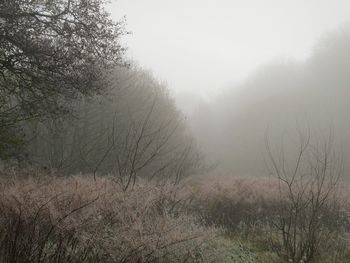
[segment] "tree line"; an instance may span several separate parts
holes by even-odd
[[[153,178],[166,175],[178,181],[182,177],[195,171],[199,166],[201,157],[196,148],[182,115],[177,109],[165,86],[154,78],[152,74],[128,62],[125,57],[125,48],[121,43],[122,36],[128,33],[125,26],[125,20],[113,21],[106,9],[106,0],[62,0],[58,1],[36,0],[5,0],[0,3],[0,90],[1,94],[0,111],[0,156],[2,160],[15,160],[57,171],[64,174],[80,173],[91,173],[95,176],[102,173],[113,173],[127,189],[141,175]]]

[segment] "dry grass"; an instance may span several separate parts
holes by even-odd
[[[110,177],[98,177],[95,182],[92,176],[84,175],[68,177],[44,176],[42,172],[26,170],[20,173],[13,171],[1,177],[0,188],[0,262],[163,262],[247,262],[279,262],[278,251],[278,236],[273,228],[274,219],[286,201],[282,198],[278,181],[264,178],[243,178],[208,176],[188,178],[177,186],[164,182],[160,184],[139,181],[132,189],[125,191]],[[326,244],[325,251],[334,251],[320,256],[328,262],[345,262],[349,259],[348,236],[334,232],[333,243]],[[349,233],[349,217],[343,217],[342,232]],[[345,205],[347,202],[347,188],[344,183],[341,190]],[[350,211],[348,206],[344,205],[342,215],[346,215]],[[225,229],[225,236],[219,229]]]
[[[277,179],[271,178],[247,178],[209,176],[193,179],[190,183],[194,197],[191,207],[203,220],[209,226],[224,227],[227,235],[234,239],[250,243],[259,251],[269,251],[278,254],[282,259],[286,259],[286,252],[283,241],[285,230],[280,228],[280,222],[289,222],[294,214],[294,208],[284,184],[280,185]],[[319,208],[317,222],[310,217],[313,207],[304,207],[300,219],[311,223],[310,227],[317,227],[318,234],[316,242],[320,249],[315,254],[315,262],[321,262],[326,256],[334,261],[326,262],[348,262],[350,255],[349,245],[350,241],[350,210],[348,194],[349,186],[344,183],[327,201],[323,206]],[[304,229],[304,223],[295,226],[300,243],[307,242],[303,234],[309,229]],[[305,198],[314,198],[310,189],[310,195],[305,195]]]
[[[264,219],[270,215],[272,210],[282,203],[277,194],[278,188],[278,183],[276,180],[263,178],[242,178],[223,176],[208,176],[200,178],[194,178],[190,183],[192,186],[192,190],[195,197],[193,208],[197,213],[200,213],[202,219],[209,225],[218,225],[223,226],[231,231],[237,229],[241,223],[250,224],[254,224]]]
[[[185,262],[209,262],[216,256],[214,252],[206,253],[201,250],[201,246],[218,234],[216,230],[199,226],[194,218],[180,210],[185,199],[184,195],[178,198],[178,190],[169,184],[157,185],[145,184],[140,183],[127,192],[123,192],[120,186],[108,177],[98,178],[95,182],[91,176],[55,177],[36,176],[25,179],[8,179],[1,184],[0,209],[0,223],[2,227],[0,231],[0,262]]]

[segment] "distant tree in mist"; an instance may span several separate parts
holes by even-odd
[[[21,144],[20,132],[13,130],[19,122],[36,118],[44,118],[48,116],[58,116],[69,111],[69,102],[81,95],[90,95],[100,92],[108,86],[107,78],[103,77],[107,71],[122,63],[124,49],[120,44],[119,37],[125,33],[123,22],[113,22],[104,8],[106,0],[60,0],[56,1],[38,0],[2,0],[0,5],[0,154],[2,158],[12,154],[8,151]]]
[[[321,140],[329,131],[331,125],[334,129],[335,147],[344,154],[345,159],[350,157],[349,131],[350,127],[349,113],[350,83],[350,27],[345,28],[327,36],[316,45],[311,56],[304,61],[280,61],[263,66],[232,91],[227,91],[208,107],[202,106],[194,117],[194,130],[203,147],[211,158],[219,161],[226,172],[242,175],[254,175],[266,173],[264,155],[265,151],[264,136],[268,130],[274,144],[280,142],[286,134],[292,136],[296,123],[302,126],[309,125],[315,133],[313,137]],[[345,163],[345,173],[350,171],[350,167]]]
[[[176,183],[184,177],[197,171],[201,164],[201,156],[197,149],[192,136],[182,115],[177,109],[165,86],[153,78],[151,74],[138,68],[117,68],[113,75],[113,87],[108,96],[96,96],[90,99],[82,99],[75,102],[75,118],[65,117],[38,122],[32,122],[25,125],[26,132],[32,139],[26,148],[32,162],[68,174],[80,173],[107,174],[113,175],[126,189],[140,176],[151,179],[164,178],[172,179]]]

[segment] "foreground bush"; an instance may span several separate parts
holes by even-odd
[[[139,180],[134,186],[125,192],[113,177],[104,177],[82,176],[65,177],[45,176],[27,170],[19,174],[14,171],[0,181],[0,262],[170,262],[234,262],[271,263],[286,262],[286,251],[280,222],[291,222],[297,232],[296,241],[307,242],[307,238],[299,239],[299,233],[310,233],[300,225],[289,221],[290,215],[295,216],[287,195],[283,196],[286,188],[280,187],[276,179],[205,176],[188,178],[175,186],[168,183],[156,184]],[[349,262],[350,256],[348,233],[350,232],[347,202],[350,198],[345,194],[349,189],[344,183],[337,197],[344,196],[345,202],[338,202],[339,206],[323,206],[317,219],[317,248],[313,258],[302,262]],[[309,219],[309,208],[298,209],[301,218]],[[15,179],[18,174],[22,179]]]
[[[98,178],[95,182],[91,176],[80,176],[57,178],[39,176],[19,180],[13,179],[7,180],[1,184],[0,209],[0,262],[211,262],[217,256],[214,250],[209,248],[211,240],[218,232],[214,229],[201,227],[196,222],[194,218],[179,210],[185,200],[177,198],[178,189],[166,184],[159,186],[148,184],[138,184],[132,189],[124,193],[119,185],[109,178]]]
[[[326,196],[329,192],[329,188],[325,188],[328,192],[323,189],[308,188],[306,183],[304,188],[293,188],[292,193],[288,187],[275,178],[244,178],[209,176],[195,180],[191,183],[194,196],[191,208],[199,215],[208,226],[218,226],[224,228],[227,236],[234,240],[239,240],[245,243],[252,243],[256,250],[257,254],[264,252],[274,253],[283,262],[349,262],[350,254],[349,246],[350,242],[349,237],[349,199],[344,195],[349,189],[345,184],[332,192],[332,195]],[[257,257],[258,262],[266,262]]]
[[[256,178],[242,178],[223,176],[208,176],[206,177],[193,179],[191,183],[193,193],[195,197],[192,204],[192,208],[196,214],[197,212],[207,225],[220,225],[230,232],[241,231],[242,224],[253,226],[266,219],[277,204],[279,200],[276,194],[277,188],[276,181]]]

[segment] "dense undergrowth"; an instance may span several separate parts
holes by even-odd
[[[1,185],[0,212],[0,262],[169,262],[287,262],[278,231],[274,227],[273,217],[278,217],[276,207],[285,205],[276,193],[276,181],[265,179],[250,179],[199,177],[190,178],[175,186],[170,182],[149,182],[140,180],[131,188],[126,191],[111,177],[97,177],[95,181],[93,175],[83,175],[66,177],[50,176],[36,170],[20,172],[13,170],[2,176]],[[312,262],[348,262],[350,254],[346,232],[348,230],[346,212],[344,210],[342,225],[331,232],[331,238],[324,242]],[[324,223],[323,228],[332,227]]]
[[[239,250],[234,253],[241,259],[227,262],[349,262],[350,258],[349,220],[348,185],[344,184],[337,190],[336,200],[330,199],[328,204],[324,205],[318,215],[318,220],[310,220],[310,211],[304,207],[300,216],[301,222],[309,222],[308,229],[298,222],[288,225],[291,229],[295,226],[296,242],[301,246],[318,246],[317,250],[312,259],[303,258],[296,261],[291,259],[284,242],[286,231],[282,231],[280,222],[292,221],[295,214],[289,198],[287,189],[281,187],[279,181],[274,178],[244,178],[207,176],[202,178],[196,178],[192,183],[193,193],[195,197],[191,206],[194,212],[202,218],[206,225],[220,227],[224,230],[224,236],[239,245]],[[308,239],[307,235],[316,224],[317,232],[315,244],[307,243]],[[315,207],[310,208],[313,212]]]
[[[94,180],[92,176],[57,177],[53,178],[39,176],[25,179],[8,181],[3,184],[0,205],[1,212],[0,221],[2,226],[0,234],[0,249],[2,262],[173,262],[194,261],[198,259],[205,260],[215,257],[215,253],[205,253],[208,249],[208,244],[219,232],[214,228],[205,228],[196,223],[194,217],[185,213],[179,213],[176,196],[176,188],[171,187],[167,184],[155,185],[139,183],[126,192],[111,178],[105,177]],[[204,245],[207,249],[202,251]]]

